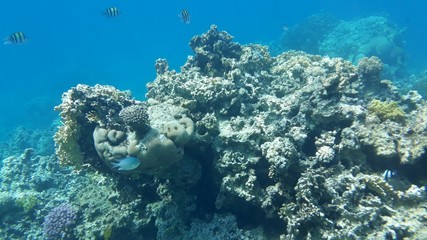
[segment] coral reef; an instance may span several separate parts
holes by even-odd
[[[391,23],[387,18],[379,16],[372,16],[349,22],[342,22],[335,27],[328,35],[328,36],[322,43],[319,48],[319,54],[326,54],[335,57],[342,57],[356,63],[362,57],[378,56],[384,63],[392,65],[399,65],[403,64],[405,56],[403,48],[403,42],[402,35],[404,30]]]
[[[340,22],[337,18],[330,14],[324,13],[318,13],[310,16],[306,19],[297,25],[291,28],[284,32],[281,44],[285,47],[286,50],[300,50],[312,54],[319,54],[319,50],[320,44],[322,44],[330,33]]]
[[[374,56],[370,57],[371,58],[364,57],[359,60],[357,65],[358,73],[361,77],[367,80],[371,79],[375,81],[375,80],[380,78],[381,71],[383,70],[383,65],[381,61],[378,57]]]
[[[215,215],[211,220],[207,222],[199,220],[196,220],[192,222],[190,229],[183,237],[184,240],[193,240],[216,239],[233,239],[240,240],[261,239],[261,235],[256,236],[256,232],[245,232],[237,227],[235,216],[231,215],[225,215],[223,216],[219,215]]]
[[[184,153],[183,147],[191,138],[194,129],[192,120],[185,117],[178,120],[171,119],[169,122],[165,122],[162,127],[158,130],[154,128],[148,131],[122,131],[114,129],[97,126],[93,132],[94,146],[100,157],[111,169],[120,170],[114,167],[116,163],[122,161],[128,156],[134,156],[137,162],[134,168],[124,170],[123,172],[131,172],[160,173],[162,169],[167,168],[175,163],[183,157]],[[151,107],[150,111],[161,111],[165,104],[157,104]],[[142,128],[148,129],[147,124]],[[147,121],[148,118],[144,118],[143,121]]]
[[[52,209],[47,215],[43,223],[43,227],[44,235],[49,239],[68,239],[73,236],[68,236],[68,233],[75,222],[77,217],[76,212],[73,208],[69,203],[62,203],[62,204]]]
[[[407,95],[403,96],[401,100],[406,103],[405,109],[410,110],[408,114],[403,114],[403,110],[398,107],[396,111],[397,104],[393,104],[390,109],[383,109],[375,114],[367,114],[364,124],[359,126],[357,130],[360,141],[362,145],[371,147],[375,150],[376,158],[391,160],[390,166],[394,166],[393,164],[399,162],[403,164],[422,164],[425,159],[425,151],[426,147],[425,142],[427,138],[426,131],[426,121],[425,116],[426,110],[425,103],[416,92],[410,91]],[[397,120],[406,120],[404,121],[391,121],[386,119],[385,116],[397,118]]]
[[[43,156],[35,155],[34,149],[27,149],[21,154],[3,159],[3,165],[0,171],[1,178],[0,181],[0,209],[2,209],[0,216],[1,220],[0,233],[0,238],[5,239],[20,239],[24,238],[39,239],[43,239],[43,229],[41,223],[43,222],[48,209],[53,209],[52,204],[56,205],[61,201],[67,200],[65,193],[70,190],[70,186],[76,181],[75,175],[71,174],[69,169],[60,169],[54,156]]]
[[[249,239],[402,239],[418,238],[427,232],[425,213],[427,198],[426,190],[427,104],[415,90],[402,96],[392,82],[380,79],[383,63],[377,58],[362,58],[357,66],[343,59],[317,56],[295,51],[286,52],[276,57],[270,56],[265,46],[253,44],[241,45],[233,42],[229,34],[213,26],[208,32],[193,38],[190,44],[195,53],[178,72],[168,68],[167,60],[156,61],[156,79],[148,85],[147,101],[142,102],[132,99],[129,93],[107,86],[93,86],[79,85],[64,94],[60,109],[63,124],[55,135],[58,158],[62,164],[72,166],[60,168],[54,157],[40,157],[29,149],[19,156],[7,157],[1,170],[0,199],[0,237],[7,239],[20,238],[35,239],[44,236],[40,224],[51,209],[66,201],[78,208],[78,217],[69,234],[78,239]],[[402,111],[396,116],[372,107],[377,103],[394,103]],[[28,213],[19,203],[23,196],[34,196],[39,200]],[[385,180],[381,174],[389,169],[398,171],[396,177]],[[7,212],[1,206],[17,210]]]
[[[211,76],[222,76],[223,73],[231,69],[233,64],[239,61],[242,49],[240,45],[231,41],[233,37],[225,32],[218,32],[215,25],[208,32],[200,36],[196,36],[191,39],[190,46],[195,53],[194,58],[189,60],[189,63],[199,67],[201,73]],[[159,69],[157,72],[161,72]]]
[[[63,124],[55,135],[55,140],[57,147],[56,153],[62,163],[79,167],[86,162],[101,170],[99,158],[112,170],[123,173],[135,173],[139,172],[159,174],[165,169],[176,163],[184,156],[184,145],[190,140],[194,130],[194,122],[189,118],[185,117],[185,109],[176,107],[168,103],[159,103],[151,102],[151,105],[131,99],[129,93],[122,92],[112,87],[98,85],[91,87],[84,85],[79,85],[63,95],[63,102],[56,109],[60,111]]]
[[[56,148],[56,153],[62,165],[70,165],[79,167],[86,162],[91,160],[94,150],[91,137],[88,137],[87,132],[93,132],[97,124],[108,124],[111,120],[116,118],[122,108],[137,103],[130,98],[130,93],[119,91],[113,87],[96,85],[95,88],[80,84],[63,94],[62,99],[62,103],[54,109],[60,112],[61,120],[62,124],[56,133],[54,137]]]
[[[402,78],[405,73],[404,65],[405,61],[404,41],[403,36],[406,30],[398,26],[385,17],[381,16],[371,16],[350,21],[340,21],[328,14],[316,14],[309,17],[301,23],[291,28],[283,34],[282,40],[278,43],[281,47],[274,45],[271,48],[278,48],[286,50],[301,50],[313,54],[319,54],[334,57],[340,57],[350,61],[355,64],[364,57],[377,56],[384,64],[384,70],[383,75],[389,78]]]
[[[388,119],[397,121],[401,121],[404,117],[405,116],[405,112],[401,109],[395,101],[383,102],[379,100],[375,99],[373,100],[372,100],[368,107],[369,111],[374,114],[378,117],[383,121]]]
[[[6,158],[0,172],[1,177],[0,182],[0,239],[43,239],[47,237],[51,239],[100,239],[108,227],[112,228],[111,240],[129,236],[130,232],[144,231],[144,235],[149,239],[153,239],[155,235],[151,221],[151,215],[141,214],[141,210],[149,203],[155,204],[160,199],[155,193],[159,184],[148,178],[132,179],[131,183],[139,186],[137,192],[131,191],[135,186],[129,184],[126,179],[117,179],[92,171],[83,171],[75,172],[60,166],[54,156],[45,157],[34,154],[33,150],[29,149],[22,154]],[[71,215],[74,223],[65,230],[61,227],[63,222],[54,221],[51,225],[46,223],[47,229],[44,229],[42,222],[54,220],[52,215],[47,218],[51,212],[63,203],[72,204],[72,208],[76,215],[76,219]],[[57,237],[63,233],[67,234],[62,238]],[[134,223],[131,227],[130,222]]]
[[[0,160],[10,156],[17,155],[21,154],[25,149],[29,148],[33,148],[36,152],[36,154],[45,155],[49,155],[53,154],[55,150],[54,146],[54,142],[51,136],[56,132],[57,126],[54,122],[48,129],[31,129],[24,127],[20,126],[12,130],[7,137],[7,140],[0,142]]]
[[[427,97],[427,70],[425,70],[419,73],[410,75],[407,79],[400,84],[399,87],[406,91],[413,90],[415,90],[421,95],[425,98]],[[409,77],[409,82],[408,80]]]
[[[417,170],[417,178],[406,174],[412,165],[425,164],[426,132],[425,125],[426,115],[420,114],[426,110],[426,103],[413,92],[403,96],[399,94],[391,82],[379,79],[383,64],[375,57],[362,59],[357,67],[341,59],[314,56],[299,52],[290,51],[273,58],[266,54],[262,46],[256,45],[241,46],[240,56],[223,56],[220,62],[235,62],[226,68],[216,64],[218,60],[213,58],[202,66],[217,66],[223,74],[213,74],[200,68],[200,64],[191,57],[180,73],[162,69],[154,82],[148,85],[149,90],[147,97],[161,102],[170,101],[189,109],[192,119],[196,120],[194,142],[189,148],[194,152],[212,152],[208,166],[212,165],[215,170],[202,169],[201,181],[208,189],[216,189],[217,193],[211,196],[215,209],[229,212],[236,216],[241,226],[261,226],[267,235],[273,238],[291,239],[318,236],[322,238],[373,238],[384,235],[407,236],[398,231],[408,231],[381,224],[382,219],[390,215],[394,216],[404,209],[399,207],[403,200],[394,196],[407,194],[406,189],[414,189],[419,194],[420,210],[425,204],[424,188],[419,181],[427,176]],[[393,117],[402,116],[406,121],[383,121],[374,114],[369,114],[368,108],[374,99],[379,99],[383,102],[396,102],[403,111]],[[381,171],[388,168],[401,169],[400,179],[419,179],[411,183],[407,181],[399,188],[388,185],[381,177]],[[209,33],[214,36],[227,34],[212,27],[209,32],[196,38],[199,43],[201,38],[210,39]],[[222,47],[211,55],[218,56],[227,51],[224,41],[218,40]],[[367,230],[362,222],[374,222],[378,227]],[[380,210],[383,204],[389,204],[390,210]],[[229,51],[236,49],[235,44],[229,44]],[[338,231],[335,225],[342,221]],[[252,216],[246,215],[249,208]],[[379,176],[371,181],[372,175]],[[218,180],[209,182],[211,177]]]

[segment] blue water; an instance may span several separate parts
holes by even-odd
[[[0,36],[7,36],[14,32],[20,31],[29,35],[29,41],[22,45],[0,45],[0,78],[2,89],[0,110],[3,114],[0,121],[2,135],[19,125],[35,128],[41,128],[49,126],[57,115],[52,108],[60,102],[62,93],[78,83],[93,84],[109,84],[121,89],[130,89],[136,98],[143,98],[146,91],[145,84],[155,78],[154,62],[158,58],[166,58],[171,68],[178,70],[192,52],[188,45],[192,36],[206,32],[212,23],[234,36],[239,43],[266,43],[280,39],[283,24],[291,26],[299,23],[314,13],[327,12],[344,21],[371,15],[386,15],[390,20],[401,27],[406,27],[405,42],[407,68],[421,71],[427,68],[427,33],[425,13],[427,9],[427,2],[419,0],[400,1],[396,0],[312,0],[293,1],[275,0],[253,1],[248,0],[218,1],[138,1],[86,0],[30,1],[14,0],[2,1],[0,19]],[[104,8],[117,6],[123,14],[116,18],[107,18],[101,14]],[[191,15],[191,24],[185,24],[180,21],[178,13],[183,9],[187,9]]]

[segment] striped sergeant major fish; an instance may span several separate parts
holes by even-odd
[[[385,181],[389,181],[388,180],[397,176],[397,170],[395,170],[393,171],[388,169],[383,173],[383,177]]]
[[[110,17],[116,17],[120,15],[120,12],[118,8],[116,7],[108,7],[110,8],[106,8],[103,13],[105,16]]]
[[[191,18],[190,20],[191,16],[187,10],[185,9],[184,9],[177,15],[180,17],[181,21],[185,23],[185,24],[189,24],[191,20]]]
[[[28,37],[22,32],[16,32],[4,38],[4,44],[20,44],[25,43],[28,39]]]

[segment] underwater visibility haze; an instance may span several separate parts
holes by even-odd
[[[350,1],[323,0],[281,1],[131,1],[29,1],[2,1],[0,60],[0,78],[2,82],[0,132],[0,239],[186,239],[261,239],[427,239],[427,53],[426,2],[370,0]]]

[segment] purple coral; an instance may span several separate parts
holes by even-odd
[[[43,229],[45,236],[49,239],[59,239],[64,238],[67,232],[71,226],[75,223],[76,217],[76,213],[72,206],[68,203],[64,203],[52,209],[45,218],[43,225]]]

